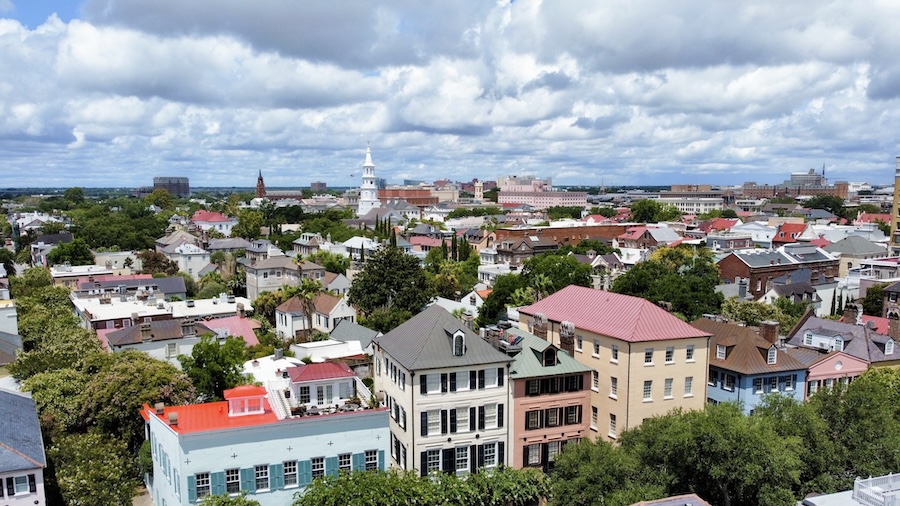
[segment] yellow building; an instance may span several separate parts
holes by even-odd
[[[615,440],[622,431],[639,426],[647,418],[665,414],[675,408],[702,409],[706,401],[706,381],[708,370],[708,346],[710,335],[691,326],[657,306],[643,299],[573,285],[520,310],[520,327],[548,340],[571,354],[581,363],[592,369],[591,427],[593,436]]]

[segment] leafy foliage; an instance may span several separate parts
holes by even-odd
[[[184,373],[188,376],[195,387],[199,396],[206,400],[223,400],[223,391],[244,383],[245,379],[242,374],[242,367],[245,355],[246,344],[242,338],[229,336],[221,345],[213,334],[205,334],[193,348],[191,356],[181,355],[177,358],[182,365]]]
[[[179,271],[178,265],[163,254],[154,250],[147,249],[136,254],[141,261],[143,270],[141,271],[146,274],[160,274],[173,275]]]
[[[349,257],[332,253],[330,251],[320,250],[313,254],[308,256],[307,259],[312,262],[321,265],[329,272],[345,274],[350,265]]]
[[[14,298],[19,299],[29,296],[34,291],[43,287],[49,287],[53,284],[49,269],[42,267],[35,267],[26,270],[21,276],[16,276],[10,279],[11,291]]]
[[[778,298],[774,304],[752,301],[742,301],[736,298],[730,298],[724,302],[721,308],[721,315],[735,321],[741,321],[750,326],[756,326],[763,321],[777,321],[781,329],[787,331],[794,326],[807,308],[806,304],[797,303],[785,298]]]
[[[477,217],[503,214],[503,211],[497,207],[492,206],[488,207],[468,208],[459,208],[455,209],[449,213],[448,218],[449,219],[468,217]]]
[[[669,204],[663,204],[653,199],[644,199],[633,203],[630,208],[632,220],[641,223],[653,223],[667,221],[672,221],[680,218],[681,212],[676,208]]]
[[[66,504],[72,506],[95,505],[130,505],[138,483],[136,461],[123,442],[96,431],[83,434],[74,434],[61,437],[49,448],[48,455],[55,465],[56,480]]]
[[[883,314],[883,307],[884,289],[888,284],[880,283],[872,286],[866,289],[866,296],[862,299],[863,313],[867,315],[881,317]]]
[[[555,206],[547,209],[547,214],[550,220],[558,220],[568,218],[577,220],[582,218],[582,213],[585,209],[581,206]]]
[[[380,308],[406,311],[414,315],[420,311],[431,298],[427,286],[425,275],[416,258],[395,247],[385,246],[378,249],[355,277],[349,293],[350,303],[357,305],[362,312],[367,315]]]
[[[252,241],[261,236],[261,228],[264,223],[263,214],[259,211],[248,209],[244,209],[237,212],[238,222],[233,228],[231,234],[232,237],[242,237]]]
[[[527,287],[527,280],[523,277],[517,274],[509,274],[498,276],[493,285],[493,290],[479,309],[479,314],[477,320],[478,326],[485,326],[498,320],[506,318],[507,305],[511,300],[516,291]]]
[[[62,243],[55,247],[47,256],[48,261],[53,265],[65,264],[74,265],[92,265],[94,262],[94,256],[88,244],[82,238],[76,238],[72,241],[67,243]]]
[[[812,209],[823,209],[828,211],[838,217],[847,217],[844,206],[844,200],[839,197],[831,195],[816,195],[805,202],[805,207]]]

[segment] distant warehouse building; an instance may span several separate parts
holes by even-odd
[[[184,198],[189,197],[191,193],[190,191],[189,178],[185,177],[154,177],[154,190],[161,189],[165,189],[173,196],[180,198]]]

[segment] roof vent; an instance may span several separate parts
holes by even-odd
[[[195,301],[193,300],[187,300],[186,302],[186,306],[189,307],[195,307]]]
[[[162,415],[164,412],[164,408],[165,406],[163,402],[158,402],[154,404],[155,412],[158,415]]]
[[[178,425],[178,414],[174,412],[168,414],[168,421],[169,425],[176,426]]]

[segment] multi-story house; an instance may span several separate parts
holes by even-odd
[[[299,286],[302,279],[310,279],[323,283],[325,279],[325,268],[315,263],[303,260],[296,263],[293,258],[285,256],[273,256],[266,259],[257,261],[253,264],[245,267],[248,298],[255,300],[261,292],[273,292],[285,286]]]
[[[862,309],[856,305],[848,305],[845,309],[842,322],[816,317],[808,311],[793,328],[787,342],[791,345],[805,349],[818,350],[823,354],[836,351],[845,353],[866,362],[869,367],[883,367],[900,368],[900,321],[896,316],[888,318],[888,335],[877,333],[874,324],[864,324],[862,317]]]
[[[485,468],[508,464],[507,449],[510,445],[508,424],[510,388],[508,378],[509,366],[513,359],[497,350],[443,308],[433,305],[388,333],[375,339],[375,391],[383,397],[391,412],[390,429],[391,463],[396,468],[414,470],[422,476],[439,471],[461,475]]]
[[[802,401],[804,397],[804,386],[806,379],[806,365],[790,354],[778,341],[778,325],[774,322],[761,322],[761,333],[765,338],[748,327],[706,319],[699,319],[690,324],[700,330],[712,334],[709,350],[709,366],[707,400],[712,403],[727,402],[739,402],[746,414],[752,413],[765,394],[778,393]]]
[[[0,417],[3,421],[0,425],[0,501],[4,506],[47,505],[44,489],[43,472],[47,465],[38,415],[34,400],[19,393],[0,389]]]
[[[182,243],[174,247],[170,246],[163,248],[162,253],[168,258],[178,265],[179,271],[188,273],[192,276],[194,280],[199,280],[202,276],[202,272],[205,271],[210,264],[210,254],[205,250],[191,243]]]
[[[528,259],[543,253],[555,251],[559,248],[560,244],[548,237],[534,236],[529,236],[519,239],[511,239],[496,243],[497,258],[497,262],[504,263],[515,266],[520,266]]]
[[[238,223],[238,219],[233,217],[228,217],[218,212],[203,210],[202,209],[195,212],[191,218],[192,223],[204,231],[214,230],[225,235],[226,237],[231,235],[233,229]]]
[[[295,494],[317,477],[336,476],[341,470],[354,471],[384,469],[388,438],[387,413],[383,408],[370,409],[357,401],[371,396],[365,386],[346,369],[334,364],[310,364],[277,371],[276,376],[263,374],[255,379],[264,383],[266,387],[247,385],[224,391],[225,401],[177,406],[144,405],[141,414],[146,424],[146,434],[150,441],[153,467],[146,484],[156,504],[187,505],[201,503],[207,496],[244,493],[263,506],[281,506],[291,502]]]
[[[312,301],[315,310],[312,319],[312,329],[329,334],[339,322],[343,320],[356,321],[358,311],[343,297],[338,297],[324,292],[315,295]],[[302,303],[299,297],[295,296],[276,307],[276,332],[279,338],[286,339],[309,333],[309,322]]]
[[[718,262],[721,278],[728,282],[736,282],[740,279],[749,279],[748,290],[756,299],[772,288],[769,282],[803,268],[811,272],[810,278],[815,284],[832,282],[838,274],[838,259],[814,245],[799,243],[785,245],[775,250],[747,252],[733,252]]]
[[[545,333],[548,341],[573,355],[579,362],[591,368],[597,376],[592,382],[590,424],[593,435],[615,440],[622,431],[639,426],[644,419],[666,413],[675,408],[702,409],[706,398],[705,385],[708,363],[707,349],[710,335],[691,326],[652,303],[640,298],[571,285],[529,306],[520,308],[520,329],[532,328],[537,335]]]
[[[591,368],[577,362],[572,356],[542,338],[515,328],[490,331],[489,338],[498,348],[514,358],[509,375],[512,386],[509,402],[512,416],[510,420],[511,462],[512,467],[538,467],[547,473],[553,470],[556,458],[565,445],[588,436],[592,380]]]

